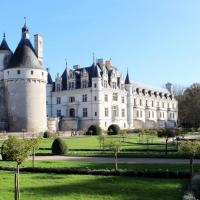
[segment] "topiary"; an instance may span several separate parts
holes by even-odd
[[[120,134],[120,128],[117,124],[113,124],[108,127],[108,132],[107,130],[108,135],[116,135]]]
[[[53,141],[52,146],[52,154],[55,155],[65,155],[67,152],[68,148],[64,141],[60,138],[57,138]]]
[[[88,129],[86,133],[86,135],[102,135],[102,130],[100,126],[96,125],[91,125]]]
[[[47,138],[51,137],[51,133],[49,131],[45,131],[43,135],[43,138]]]

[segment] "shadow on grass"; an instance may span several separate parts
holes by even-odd
[[[60,198],[65,197],[67,200],[67,196],[72,195],[81,195],[81,197],[86,196],[92,197],[101,196],[111,196],[115,199],[132,200],[154,200],[158,199],[167,200],[171,200],[180,199],[182,194],[182,190],[185,189],[186,183],[187,181],[172,180],[156,179],[149,179],[141,178],[139,179],[127,177],[110,177],[88,176],[69,176],[62,178],[60,178],[64,176],[56,175],[56,178],[53,178],[53,175],[46,175],[35,176],[34,179],[39,179],[47,181],[45,185],[41,186],[41,183],[35,186],[31,187],[27,187],[21,188],[21,192],[24,193],[39,194],[43,197],[53,197]],[[56,181],[63,178],[62,182]]]

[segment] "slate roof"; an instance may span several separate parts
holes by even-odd
[[[130,84],[131,82],[130,81],[128,71],[125,79],[125,84]]]
[[[7,68],[11,68],[24,67],[36,69],[42,69],[42,67],[39,62],[37,58],[36,52],[35,51],[29,39],[27,38],[22,38],[17,47],[9,63]]]
[[[53,84],[52,78],[49,72],[48,73],[47,80],[47,84]]]
[[[6,41],[5,36],[4,37],[2,41],[0,46],[0,50],[6,50],[12,52],[9,47]]]

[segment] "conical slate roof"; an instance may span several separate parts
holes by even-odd
[[[52,78],[49,72],[48,73],[48,77],[47,78],[48,82],[46,83],[50,84],[53,84]]]
[[[12,52],[9,47],[7,43],[5,38],[5,34],[4,33],[4,37],[0,46],[0,50],[6,50]]]
[[[97,76],[98,78],[101,77],[101,71],[98,65],[93,64],[93,72],[92,77],[96,78]]]
[[[130,84],[131,82],[130,81],[128,71],[127,73],[125,81],[125,84]]]
[[[29,39],[27,38],[22,38],[15,51],[8,65],[8,68],[27,67],[25,68],[41,69],[42,67],[39,62],[36,55],[35,51]]]

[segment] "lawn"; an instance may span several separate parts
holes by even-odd
[[[21,199],[38,200],[66,200],[64,199],[73,200],[134,200],[161,200],[181,200],[182,195],[188,184],[188,180],[170,179],[141,178],[125,177],[102,176],[80,175],[66,175],[44,174],[37,173],[33,174],[29,173],[21,173],[20,177],[21,195]],[[13,199],[13,189],[14,177],[13,172],[0,171],[0,189],[1,199]]]
[[[136,134],[129,134],[124,138],[121,136],[106,136],[105,144],[109,144],[113,140],[120,140],[122,144],[122,149],[118,156],[121,157],[145,157],[166,158],[164,157],[171,158],[184,158],[185,156],[184,154],[177,151],[177,146],[176,142],[169,142],[168,147],[168,155],[165,154],[165,140],[162,138],[158,138],[157,135],[146,135],[140,136],[142,135]],[[107,148],[105,147],[104,151],[100,147],[99,140],[99,136],[73,136],[71,137],[64,137],[62,138],[68,146],[68,151],[67,155],[72,156],[112,156],[112,152]],[[51,155],[51,146],[53,142],[54,138],[42,138],[40,141],[39,148],[36,152],[36,154],[41,155]],[[1,145],[3,141],[0,141],[0,147]]]
[[[165,157],[165,145],[164,140],[159,138],[156,136],[151,136],[147,137],[139,138],[138,134],[130,134],[124,139],[119,136],[106,136],[105,144],[107,144],[113,140],[120,140],[122,143],[122,150],[118,156],[125,157]],[[104,152],[101,148],[100,150],[99,137],[97,136],[77,136],[73,137],[67,137],[63,138],[69,149],[68,155],[73,156],[112,156],[112,152],[110,152],[106,147]],[[51,146],[54,138],[49,138],[47,139],[42,139],[40,142],[39,149],[37,152],[37,154],[43,155],[51,153]],[[175,143],[172,142],[167,146],[172,158],[177,156],[176,148],[177,148]]]

